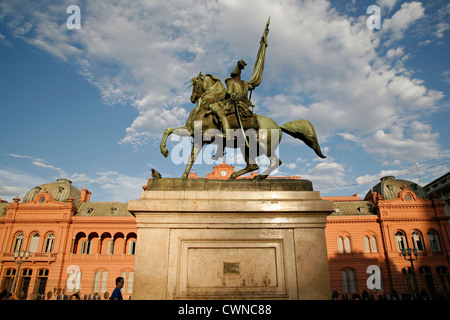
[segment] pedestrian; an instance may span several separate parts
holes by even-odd
[[[80,297],[78,292],[73,294],[72,295],[70,299],[71,300],[80,300]]]
[[[117,277],[115,281],[116,285],[116,287],[113,292],[110,298],[110,300],[123,300],[121,292],[121,288],[124,286],[124,278],[122,277]]]

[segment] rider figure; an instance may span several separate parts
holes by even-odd
[[[248,97],[248,90],[254,89],[247,81],[241,80],[241,71],[246,65],[245,60],[240,60],[235,67],[228,78],[224,81],[227,87],[224,103],[210,105],[212,110],[218,117],[219,121],[221,124],[223,134],[226,135],[227,129],[231,129],[229,122],[227,118],[227,114],[230,114],[230,109],[234,106],[238,108],[241,116],[246,117],[252,116],[253,114],[250,108],[252,104]]]

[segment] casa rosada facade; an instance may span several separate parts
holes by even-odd
[[[82,299],[107,299],[115,287],[115,279],[120,276],[126,280],[122,292],[124,299],[132,299],[133,292],[135,253],[139,245],[135,217],[128,211],[126,202],[90,202],[90,192],[85,189],[78,190],[68,179],[60,179],[53,183],[43,184],[32,189],[20,200],[17,196],[12,203],[0,201],[0,289],[17,293],[20,299],[70,299],[72,294],[78,293]],[[450,248],[449,218],[445,212],[445,202],[427,195],[422,187],[410,181],[384,177],[362,200],[356,195],[349,197],[322,197],[334,202],[335,211],[327,217],[326,235],[332,299],[409,299],[414,295],[427,298],[450,298],[449,260]],[[205,178],[212,179],[228,179],[235,169],[230,165],[220,164]],[[300,179],[300,177],[269,177],[273,179]],[[195,173],[191,173],[190,179],[199,178]]]

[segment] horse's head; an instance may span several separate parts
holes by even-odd
[[[190,80],[191,84],[193,87],[192,95],[191,96],[190,101],[195,104],[197,101],[205,91],[204,84],[204,77],[201,72],[200,72],[198,76],[194,77]]]

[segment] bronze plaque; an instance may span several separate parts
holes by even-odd
[[[239,263],[230,263],[224,262],[224,266],[223,271],[224,274],[239,274]]]

